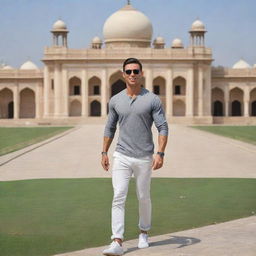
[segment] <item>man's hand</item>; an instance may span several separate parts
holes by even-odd
[[[102,154],[102,159],[101,163],[104,170],[107,171],[109,170],[110,162],[109,164],[109,159],[107,155],[108,154]]]
[[[163,159],[159,154],[156,154],[153,160],[152,167],[153,170],[156,170],[162,167],[163,165],[164,160]]]

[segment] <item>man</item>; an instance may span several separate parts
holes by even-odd
[[[101,164],[106,172],[110,165],[107,153],[115,134],[117,122],[119,125],[119,137],[116,149],[113,155],[114,159],[112,171],[112,181],[114,193],[112,205],[112,234],[111,239],[113,240],[108,249],[103,251],[103,255],[122,255],[124,251],[122,245],[124,230],[124,221],[125,203],[130,179],[133,173],[136,181],[136,190],[139,203],[139,227],[140,231],[138,247],[145,248],[149,246],[147,233],[150,229],[151,225],[151,206],[150,191],[151,169],[156,170],[163,166],[164,156],[164,151],[167,143],[168,127],[161,104],[159,97],[145,89],[141,86],[141,79],[143,76],[142,65],[138,59],[130,58],[123,62],[123,74],[126,84],[126,89],[112,97],[109,103],[109,111],[108,120],[105,129]],[[158,153],[153,157],[154,147],[151,129],[153,121],[159,132],[158,141]]]

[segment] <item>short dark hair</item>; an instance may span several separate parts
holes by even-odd
[[[141,72],[142,70],[142,65],[140,61],[138,59],[134,58],[129,58],[125,60],[123,64],[123,71],[125,71],[125,67],[127,64],[131,64],[134,63],[139,65],[140,67]]]

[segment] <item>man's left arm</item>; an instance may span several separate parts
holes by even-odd
[[[154,159],[152,165],[152,170],[156,170],[162,167],[164,162],[164,154],[168,139],[168,123],[167,123],[160,99],[156,96],[156,97],[153,103],[153,109],[152,114],[153,112],[153,118],[154,122],[159,134],[158,137],[158,149],[157,153],[154,157]]]
[[[152,169],[155,170],[156,170],[162,167],[164,162],[164,153],[168,138],[168,136],[158,134],[158,149],[157,153],[154,157],[154,159],[152,165]]]

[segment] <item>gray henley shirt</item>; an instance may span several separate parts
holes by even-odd
[[[105,127],[104,136],[107,137],[113,138],[115,134],[117,123],[119,123],[119,136],[116,151],[132,157],[142,157],[154,154],[154,147],[151,129],[153,122],[158,130],[159,134],[166,136],[168,135],[168,126],[162,106],[159,97],[146,89],[142,88],[139,95],[134,98],[127,95],[127,90],[125,89],[111,98],[109,104],[109,111],[107,123]]]

